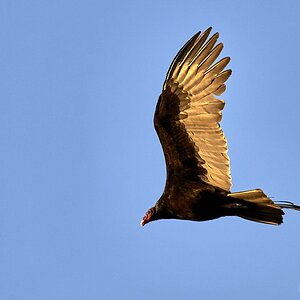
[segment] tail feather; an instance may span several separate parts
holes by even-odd
[[[258,222],[275,225],[280,225],[283,221],[283,217],[284,213],[282,208],[288,208],[300,210],[300,206],[294,205],[293,203],[287,202],[274,203],[269,197],[267,197],[261,189],[254,189],[256,190],[251,190],[233,193],[227,195],[233,198],[240,199],[245,204],[242,209],[237,212],[237,215],[245,219]]]
[[[286,209],[291,209],[295,210],[300,211],[300,206],[288,201],[275,201],[277,202],[273,202],[281,208]]]

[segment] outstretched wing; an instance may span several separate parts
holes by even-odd
[[[183,46],[174,59],[167,74],[162,93],[158,101],[154,118],[154,123],[164,151],[167,167],[167,182],[172,177],[176,177],[199,181],[200,180],[228,192],[231,186],[230,165],[227,153],[227,143],[219,123],[222,117],[221,111],[224,107],[224,101],[216,98],[225,91],[225,82],[231,74],[231,70],[222,71],[230,61],[229,57],[224,58],[214,64],[223,47],[222,43],[215,45],[219,35],[217,33],[207,40],[211,30],[209,27],[203,34],[197,33]]]

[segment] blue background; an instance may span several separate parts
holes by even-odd
[[[300,214],[292,211],[286,212],[284,224],[278,227],[259,224],[232,217],[208,222],[158,221],[141,228],[139,222],[146,210],[152,206],[164,190],[165,168],[163,154],[152,123],[154,110],[166,72],[172,59],[181,46],[197,31],[211,26],[222,35],[220,39],[225,45],[223,56],[231,55],[233,73],[222,96],[226,101],[222,125],[229,143],[234,191],[260,187],[276,200],[288,200],[300,203],[299,192],[300,104],[299,93],[300,1],[286,1],[117,1],[2,1],[0,5],[0,58],[1,62],[0,81],[0,161],[0,299],[18,300],[117,299],[300,299]]]

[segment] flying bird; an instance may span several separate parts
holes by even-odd
[[[142,227],[149,222],[161,219],[176,219],[198,221],[210,220],[225,216],[238,216],[248,220],[275,225],[283,223],[284,208],[300,210],[300,207],[288,201],[274,202],[260,189],[256,189],[232,193],[230,190],[232,183],[230,171],[230,164],[226,139],[220,126],[224,101],[218,98],[225,90],[225,83],[232,73],[230,69],[224,70],[230,61],[229,57],[223,58],[215,63],[223,48],[223,43],[216,43],[220,34],[216,33],[209,38],[212,28],[210,27],[205,31],[196,33],[181,49],[173,60],[166,76],[162,91],[157,103],[154,118],[154,125],[163,149],[166,163],[167,173],[165,188],[163,194],[153,207],[148,210],[141,222]]]

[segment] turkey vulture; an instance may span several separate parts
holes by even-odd
[[[166,162],[167,174],[166,184],[163,194],[153,207],[148,210],[141,222],[142,227],[149,222],[160,219],[177,219],[199,221],[210,220],[225,216],[238,216],[253,221],[274,225],[283,223],[283,208],[300,210],[300,207],[290,202],[274,202],[259,189],[230,193],[231,181],[229,158],[227,152],[227,142],[219,124],[221,120],[224,101],[218,98],[225,90],[225,83],[231,74],[231,69],[224,70],[231,58],[226,57],[215,63],[223,47],[222,43],[216,44],[220,34],[216,33],[209,38],[211,27],[205,31],[196,33],[181,49],[175,57],[167,73],[162,92],[157,103],[154,119],[154,124],[162,146]]]

